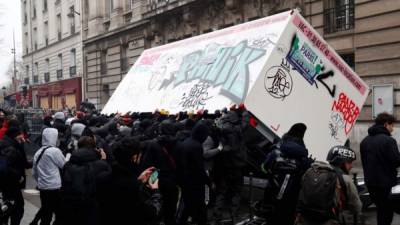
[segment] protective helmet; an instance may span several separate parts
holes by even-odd
[[[335,146],[330,149],[328,154],[327,157],[327,161],[331,164],[336,165],[340,165],[346,162],[351,162],[355,160],[356,160],[356,156],[355,152],[351,149],[345,146]]]

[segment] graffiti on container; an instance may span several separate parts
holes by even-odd
[[[339,97],[333,103],[332,107],[332,111],[340,113],[342,118],[343,118],[343,124],[344,130],[346,135],[348,135],[354,125],[356,120],[358,117],[360,113],[360,108],[356,105],[354,101],[349,98],[345,93],[340,93]]]
[[[181,102],[178,104],[180,105],[185,109],[195,109],[195,110],[199,109],[203,109],[206,104],[207,100],[211,99],[212,97],[213,96],[209,96],[208,90],[211,86],[212,85],[206,82],[199,82],[192,87],[188,93],[184,93],[182,97]]]
[[[275,98],[284,100],[285,98],[291,94],[293,87],[293,82],[292,78],[290,74],[290,64],[284,59],[282,59],[282,61],[281,65],[271,67],[267,72],[264,79],[264,85],[266,90],[271,96]]]

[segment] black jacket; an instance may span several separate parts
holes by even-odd
[[[384,126],[380,125],[374,125],[368,129],[368,136],[364,138],[360,145],[360,149],[361,157],[364,173],[365,181],[367,186],[382,187],[388,188],[393,186],[397,184],[397,169],[400,165],[400,155],[396,140],[392,138],[390,133]]]
[[[202,144],[208,136],[208,127],[203,124],[197,124],[193,129],[191,136],[184,141],[178,144],[179,160],[178,172],[179,174],[179,181],[183,188],[197,188],[204,187],[205,184],[208,183],[208,177],[205,171],[204,165],[203,152],[203,148]]]
[[[7,172],[1,183],[5,180],[4,184],[9,188],[14,189],[25,188],[26,178],[25,169],[29,167],[29,163],[27,162],[27,158],[22,144],[20,144],[16,141],[6,135],[0,142],[0,149],[2,157],[6,157],[7,159],[8,167]]]
[[[92,172],[96,179],[96,183],[98,187],[100,187],[106,183],[109,179],[111,175],[111,168],[107,163],[105,160],[101,160],[99,154],[93,149],[82,148],[75,151],[73,152],[71,156],[70,161],[67,163],[78,164],[85,164],[90,163],[92,167]]]
[[[146,169],[150,167],[154,167],[159,169],[159,177],[158,175],[160,188],[161,190],[165,187],[175,187],[177,183],[176,178],[176,154],[175,150],[176,146],[175,147],[176,142],[174,137],[168,136],[160,136],[156,140],[150,141],[147,145],[144,156],[142,162],[143,169]]]
[[[70,160],[64,167],[63,176],[63,184],[62,191],[63,203],[62,205],[67,216],[63,219],[65,224],[75,224],[79,225],[83,224],[92,225],[96,225],[100,224],[99,219],[100,216],[99,207],[104,204],[103,202],[108,193],[106,188],[111,176],[111,168],[105,160],[101,160],[99,154],[94,149],[80,148],[72,153]],[[94,188],[89,191],[82,202],[81,198],[82,196],[75,194],[74,189],[78,187],[75,185],[84,185],[83,183],[76,184],[74,181],[74,177],[85,176],[81,173],[77,174],[80,170],[76,169],[89,164],[90,169],[88,176],[94,183]],[[89,184],[84,184],[90,187],[92,186],[92,182]],[[83,186],[78,189],[85,189]]]
[[[112,175],[108,187],[106,203],[102,208],[102,224],[106,225],[111,224],[117,224],[122,225],[126,224],[149,225],[156,221],[159,216],[161,208],[161,196],[158,190],[153,191],[147,190],[148,192],[142,191],[145,189],[144,185],[137,181],[140,172],[139,168],[132,165],[123,165],[115,162],[112,167]]]

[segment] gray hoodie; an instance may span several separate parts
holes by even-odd
[[[56,147],[57,143],[58,135],[57,129],[53,128],[47,128],[43,130],[42,137],[42,147],[36,152],[34,156],[33,167],[33,176],[37,182],[39,190],[55,190],[61,188],[61,181],[60,170],[64,165],[66,161],[64,156],[59,148]],[[38,159],[43,150],[45,150],[39,162],[37,162]]]

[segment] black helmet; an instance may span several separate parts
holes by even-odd
[[[327,161],[331,164],[336,165],[340,165],[346,162],[351,162],[355,160],[356,160],[356,156],[355,152],[351,149],[345,146],[335,146],[330,149],[330,150],[327,157]]]

